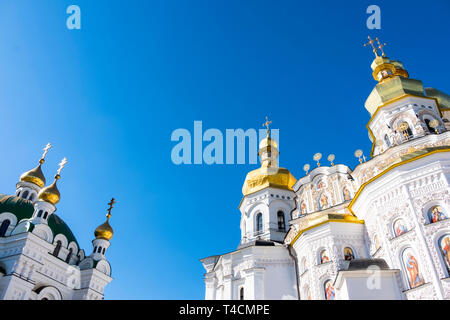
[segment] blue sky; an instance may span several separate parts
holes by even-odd
[[[363,104],[375,84],[371,74],[372,51],[362,46],[369,34],[388,43],[385,49],[388,56],[402,61],[412,77],[449,94],[450,5],[448,1],[301,1],[167,0],[162,1],[112,0],[1,0],[0,5],[0,96],[1,124],[0,193],[13,193],[20,174],[35,166],[46,143],[54,144],[43,169],[50,183],[62,156],[69,159],[58,186],[62,195],[57,212],[71,227],[82,247],[90,254],[94,228],[104,221],[108,201],[113,195],[117,200],[111,221],[115,234],[107,256],[112,265],[114,279],[105,292],[105,299],[203,299],[204,289],[200,258],[235,250],[240,240],[238,205],[242,197],[241,189],[246,173],[257,165],[173,165],[170,155],[175,143],[170,141],[172,131],[181,127],[193,131],[194,120],[202,120],[204,129],[260,128],[266,114],[280,131],[281,166],[288,167],[297,179],[303,175],[302,166],[317,152],[336,154],[336,163],[345,163],[352,168],[358,163],[352,153],[359,148],[369,155],[370,144],[365,126],[370,117]],[[81,6],[82,30],[67,30],[65,9],[72,4]],[[373,3],[381,7],[381,30],[368,30],[366,8]]]

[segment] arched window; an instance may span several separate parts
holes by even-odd
[[[434,223],[439,221],[447,219],[448,217],[445,211],[438,205],[431,207],[428,211],[428,215],[429,221],[430,223]]]
[[[424,279],[422,276],[418,261],[414,253],[411,248],[408,248],[403,251],[402,258],[403,264],[405,269],[406,275],[410,288],[414,288],[419,286],[425,283]]]
[[[54,250],[53,254],[56,258],[58,256],[62,245],[62,242],[59,240],[58,240]]]
[[[240,295],[239,293],[239,300],[244,300],[244,287],[241,287],[239,291]]]
[[[100,246],[99,245],[98,250],[98,251],[96,252],[101,253],[102,247]]]
[[[45,212],[43,218],[44,219],[46,219],[48,215],[48,212]]]
[[[29,195],[29,191],[27,190],[22,194],[22,198],[27,199],[28,195]]]
[[[34,199],[34,195],[35,197],[34,193],[32,193],[29,198],[30,201],[33,201]]]
[[[9,227],[11,222],[9,222],[11,221],[7,219],[3,221],[0,226],[0,237],[4,237],[5,236],[7,231]]]
[[[344,260],[349,261],[355,259],[355,257],[353,251],[350,247],[346,247],[345,249],[344,247]]]
[[[37,216],[37,217],[41,217],[42,216],[43,210],[39,210]]]
[[[327,280],[324,284],[324,289],[325,299],[328,300],[334,300],[335,298],[335,289],[333,285],[331,280]]]
[[[286,229],[285,223],[285,219],[284,212],[282,211],[278,211],[277,216],[278,226],[278,230],[281,231],[285,231]]]
[[[102,253],[104,256],[106,248],[103,248]]]
[[[320,264],[323,264],[329,262],[330,260],[328,256],[327,250],[325,249],[323,249],[320,253]]]
[[[257,233],[261,233],[263,228],[263,220],[262,213],[258,213],[256,217],[256,231]]]
[[[450,273],[450,235],[448,234],[446,234],[440,238],[438,243],[439,247],[441,253],[446,267],[447,273],[448,276]]]
[[[73,249],[71,248],[70,247],[69,252],[66,258],[65,262],[68,263],[69,263],[72,255]]]

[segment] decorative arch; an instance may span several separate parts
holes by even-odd
[[[62,234],[58,234],[54,237],[53,244],[56,244],[58,240],[59,241],[61,242],[62,247],[67,248],[68,246],[68,241],[65,235]]]
[[[59,290],[56,288],[52,286],[43,286],[45,287],[41,287],[34,291],[37,293],[37,300],[62,300],[62,296]]]
[[[10,227],[12,228],[17,225],[17,216],[12,213],[8,212],[4,212],[0,214],[0,224],[5,220],[9,220],[10,222]]]
[[[424,206],[424,208],[425,222],[426,220],[428,224],[433,223],[448,219],[450,217],[447,208],[447,206],[440,201],[433,201]]]
[[[438,255],[440,259],[441,263],[443,267],[444,273],[446,277],[450,277],[450,231],[448,230],[443,230],[436,235],[434,241],[437,252],[438,250]]]
[[[105,260],[101,260],[97,263],[96,268],[96,269],[105,274],[109,276],[111,275],[111,268],[109,263]]]
[[[404,273],[407,284],[410,289],[415,288],[426,283],[422,275],[422,271],[421,266],[419,262],[418,256],[415,254],[414,250],[410,247],[405,247],[401,252],[400,260]]]
[[[36,224],[32,232],[32,233],[36,235],[40,238],[50,243],[53,243],[53,233],[49,226],[44,224],[38,224],[37,226]]]

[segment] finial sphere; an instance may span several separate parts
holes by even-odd
[[[363,151],[360,149],[359,149],[355,151],[354,156],[358,158],[359,158],[363,155]]]

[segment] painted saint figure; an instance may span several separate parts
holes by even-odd
[[[440,206],[433,206],[429,211],[429,217],[430,223],[434,223],[439,221],[444,220],[448,218],[447,216],[442,210]]]
[[[325,286],[325,294],[326,300],[334,300],[335,298],[335,289],[332,284],[331,280],[329,280],[325,283],[324,288]]]
[[[329,207],[328,196],[326,194],[322,194],[320,197],[320,208],[321,210],[325,209]]]
[[[326,250],[322,250],[321,255],[321,264],[325,263],[330,261],[328,256]]]
[[[450,273],[450,235],[447,234],[442,237],[441,238],[439,242],[440,249],[444,259],[445,265],[446,263],[447,272]]]
[[[420,273],[418,262],[413,253],[408,249],[404,251],[404,253],[403,257],[406,269],[408,273],[408,278],[409,284],[411,288],[414,288],[423,284],[424,284],[424,280],[421,274]]]
[[[306,205],[304,201],[301,203],[300,209],[301,215],[305,215],[306,213]]]
[[[344,199],[345,201],[349,201],[351,197],[350,198],[350,193],[348,189],[346,188],[348,187],[344,187],[343,190]]]
[[[351,248],[347,247],[345,248],[344,249],[344,260],[349,261],[354,259],[354,257],[353,250]]]
[[[408,231],[402,219],[398,219],[394,224],[394,228],[395,236],[397,237],[407,232]]]

